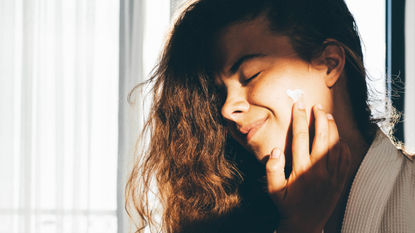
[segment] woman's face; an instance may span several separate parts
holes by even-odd
[[[291,135],[290,131],[291,119],[291,111],[294,101],[286,94],[288,89],[301,89],[304,94],[303,99],[306,106],[307,113],[310,117],[310,110],[313,105],[319,103],[324,107],[329,104],[327,97],[331,94],[324,81],[324,75],[328,70],[312,65],[300,59],[292,47],[287,37],[273,35],[267,30],[264,20],[257,19],[251,22],[228,26],[220,31],[215,51],[215,55],[218,73],[216,77],[216,82],[225,101],[221,111],[222,116],[226,121],[231,135],[248,150],[255,155],[260,162],[265,163],[267,157],[275,146],[282,149],[287,156],[291,157]]]

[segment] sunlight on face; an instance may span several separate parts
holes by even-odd
[[[304,93],[304,100],[308,114],[310,116],[310,109],[316,102],[328,107],[327,97],[330,93],[324,81],[325,69],[318,69],[299,58],[290,43],[288,37],[272,35],[267,29],[264,20],[257,19],[250,22],[233,25],[227,27],[220,31],[215,52],[218,73],[216,81],[225,99],[221,112],[228,125],[230,134],[243,146],[254,154],[259,161],[263,163],[266,157],[275,146],[283,149],[286,155],[290,156],[291,135],[290,130],[292,106],[294,102],[286,93],[287,89],[301,89]]]

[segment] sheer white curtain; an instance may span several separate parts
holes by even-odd
[[[118,105],[118,56],[119,0],[1,0],[0,5],[0,168],[0,233],[20,232],[24,233],[37,232],[117,232],[116,204],[117,135],[118,123],[117,113]]]
[[[143,103],[145,95],[149,89],[137,89],[131,97],[132,104],[127,104],[127,97],[131,90],[138,84],[143,82],[147,79],[159,56],[165,34],[169,25],[172,8],[181,0],[121,0],[120,9],[120,80],[119,93],[120,97],[119,114],[120,123],[119,127],[119,140],[118,179],[118,209],[117,213],[118,217],[118,232],[128,232],[130,228],[135,230],[134,225],[130,225],[128,217],[124,209],[124,189],[127,176],[130,169],[131,160],[135,150],[135,144],[139,133],[144,122],[144,118],[148,112],[149,102]]]

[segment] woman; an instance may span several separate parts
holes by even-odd
[[[412,157],[403,155],[375,125],[383,119],[373,119],[369,104],[360,39],[352,16],[342,0],[200,0],[189,2],[178,16],[169,35],[158,66],[152,76],[154,100],[145,131],[150,133],[150,140],[142,161],[137,160],[126,188],[127,200],[152,229],[159,229],[164,232],[275,232],[380,232],[411,232],[415,229],[414,198],[415,166]],[[157,216],[150,204],[149,194],[154,193],[161,206],[160,226],[155,223]],[[290,97],[294,92],[303,93],[298,101]]]

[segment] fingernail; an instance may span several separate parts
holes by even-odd
[[[305,109],[305,106],[303,102],[301,101],[299,101],[298,104],[298,109],[303,109],[301,110]]]
[[[327,115],[327,119],[332,120],[334,120],[333,116],[330,114],[325,114]]]
[[[278,159],[279,158],[281,154],[281,150],[277,148],[277,149],[272,150],[270,157],[276,159]]]
[[[317,106],[316,104],[317,108],[323,110],[323,108],[321,104],[317,104]]]

